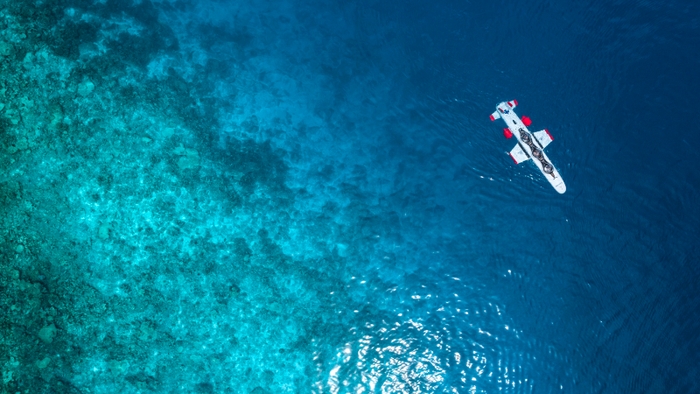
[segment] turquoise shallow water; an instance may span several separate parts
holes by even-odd
[[[0,218],[0,362],[3,391],[51,393],[541,393],[696,392],[700,349],[697,285],[698,174],[695,170],[700,140],[692,126],[700,42],[699,7],[683,3],[536,2],[527,7],[501,2],[480,5],[450,1],[425,2],[201,1],[87,1],[0,2],[0,65],[3,77],[0,93]],[[487,117],[500,101],[518,99],[517,113],[533,118],[533,130],[547,128],[555,138],[546,152],[567,182],[568,193],[558,196],[529,162],[515,167],[506,154],[513,145]]]

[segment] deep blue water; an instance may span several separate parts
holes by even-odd
[[[700,87],[700,3],[614,1],[557,2],[381,1],[151,1],[92,3],[77,1],[3,2],[4,43],[12,43],[2,63],[7,77],[3,130],[3,255],[3,326],[3,379],[7,389],[73,393],[160,392],[234,393],[700,393],[700,268],[698,264],[700,216],[700,134],[694,119]],[[518,99],[517,113],[533,118],[533,130],[547,128],[555,138],[546,151],[568,185],[566,194],[558,196],[531,162],[514,165],[507,154],[514,142],[503,138],[501,121],[488,121],[498,102]]]

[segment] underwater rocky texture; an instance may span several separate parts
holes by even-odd
[[[356,93],[336,86],[336,98],[307,96],[328,81],[330,73],[349,73],[331,64],[304,79],[304,58],[315,54],[296,52],[290,64],[279,66],[275,44],[257,28],[288,28],[290,16],[270,5],[268,12],[253,9],[226,25],[177,19],[196,6],[184,2],[47,0],[0,2],[0,150],[0,206],[2,222],[0,229],[0,362],[3,392],[109,393],[113,392],[280,393],[308,392],[328,375],[328,366],[362,320],[382,321],[381,303],[367,304],[365,290],[390,298],[397,283],[384,283],[374,275],[378,266],[394,264],[398,228],[410,222],[388,207],[390,187],[360,164],[371,148],[371,137],[366,144],[327,152],[327,146],[349,144],[343,135],[363,126],[334,111],[333,105]],[[367,107],[371,125],[383,109],[360,95],[357,105]]]

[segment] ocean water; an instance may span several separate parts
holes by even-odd
[[[700,83],[700,4],[679,1],[487,2],[455,1],[170,0],[74,0],[12,1],[0,1],[0,331],[1,393],[700,393],[700,268],[698,264],[700,216],[700,133],[693,120]],[[567,183],[567,193],[559,196],[530,162],[514,165],[507,154],[514,142],[503,138],[501,121],[488,121],[498,102],[518,99],[517,113],[533,119],[532,131],[547,128],[554,137],[546,152]]]

